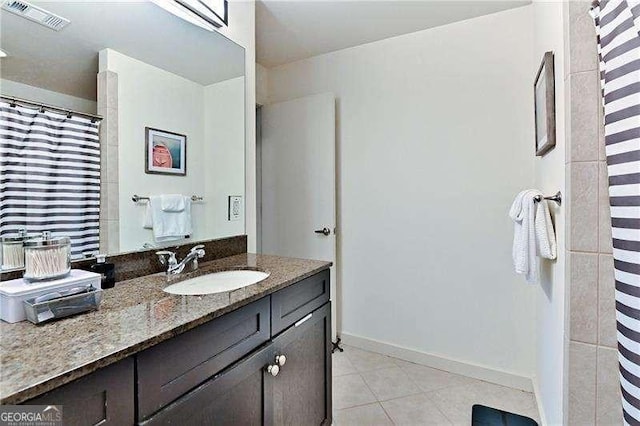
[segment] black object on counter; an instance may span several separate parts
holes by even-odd
[[[112,263],[106,263],[106,255],[98,254],[96,257],[96,263],[90,267],[93,272],[99,273],[102,275],[101,286],[102,289],[113,288],[115,285],[115,265]]]

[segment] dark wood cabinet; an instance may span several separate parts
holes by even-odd
[[[288,287],[278,291],[271,295],[271,335],[275,336],[295,323],[309,313],[322,306],[330,300],[330,274],[329,270],[325,270]]]
[[[308,315],[274,339],[273,344],[277,356],[285,355],[286,361],[272,382],[273,417],[275,425],[312,425],[331,424],[331,337],[331,317],[330,302]]]
[[[63,417],[65,425],[237,425],[331,425],[331,304],[329,300],[329,270],[302,280],[274,293],[139,353],[31,400],[27,404],[63,405]]]
[[[266,297],[177,336],[136,355],[138,402],[138,419],[143,420],[240,359],[270,339],[270,317],[269,298]]]
[[[269,380],[274,378],[267,373],[265,369],[272,359],[273,350],[272,343],[263,348],[201,385],[140,424],[145,426],[158,425],[183,425],[187,426],[216,425],[257,425],[270,424],[271,412],[270,394],[269,390],[270,386]]]
[[[101,369],[96,372],[67,384],[26,402],[24,404],[35,405],[63,405],[63,425],[77,426],[98,425],[110,425],[117,426],[134,424],[135,399],[134,394],[134,364],[132,358],[127,358],[115,364]]]
[[[145,426],[170,425],[199,426],[204,425],[327,425],[331,424],[331,310],[330,302],[313,312],[309,313],[266,345],[167,406],[140,424]]]
[[[327,303],[316,311],[309,313],[268,344],[172,403],[140,424],[145,426],[168,425],[186,425],[190,426],[211,425],[331,425],[331,349],[330,339],[331,329],[331,304]]]

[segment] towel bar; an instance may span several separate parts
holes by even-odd
[[[133,195],[131,199],[135,203],[142,201],[147,201],[151,198],[145,196]],[[203,197],[194,195],[192,195],[191,198],[192,202],[203,201]]]
[[[559,190],[555,195],[552,196],[542,197],[539,195],[535,197],[534,198],[534,202],[538,202],[542,201],[542,199],[555,202],[560,206],[562,203],[562,194]]]

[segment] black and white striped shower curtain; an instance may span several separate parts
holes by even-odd
[[[0,105],[0,237],[15,234],[21,229],[26,229],[29,234],[50,230],[53,236],[69,236],[72,243],[72,258],[80,258],[84,252],[97,252],[99,247],[100,173],[100,149],[97,122],[93,123],[89,119],[15,105],[2,101]]]
[[[603,0],[594,3],[592,10],[597,32],[600,58],[600,71],[604,101],[605,137],[612,223],[617,331],[622,402],[625,424],[640,425],[640,1],[612,0]]]

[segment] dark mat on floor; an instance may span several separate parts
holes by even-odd
[[[472,426],[538,426],[537,422],[530,418],[523,416],[492,408],[481,405],[473,405],[472,410]]]

